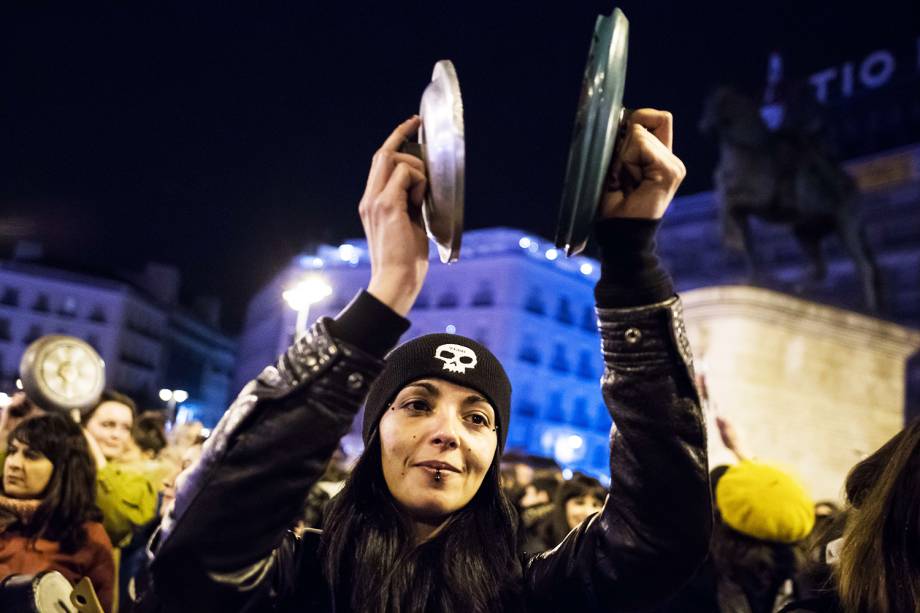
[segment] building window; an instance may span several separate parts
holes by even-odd
[[[148,339],[156,341],[160,341],[160,334],[151,329],[147,328],[143,325],[130,320],[127,320],[125,324],[125,328]]]
[[[538,407],[531,399],[524,399],[517,402],[514,414],[516,418],[518,416],[525,417],[533,417],[537,415]]]
[[[44,293],[40,293],[37,297],[35,301],[32,306],[32,310],[37,312],[46,313],[50,311],[50,305],[48,296]]]
[[[565,422],[565,415],[563,407],[563,396],[561,392],[556,391],[549,394],[548,405],[546,411],[546,419],[552,421],[560,423]]]
[[[596,377],[593,360],[593,353],[586,350],[580,351],[578,365],[576,371],[577,376],[582,379],[591,380]]]
[[[565,296],[560,297],[556,316],[556,320],[562,323],[570,325],[574,323],[574,316],[569,299]]]
[[[419,295],[416,300],[413,307],[414,310],[427,310],[430,306],[430,299],[429,294],[423,291]]]
[[[520,351],[518,355],[518,359],[523,362],[531,364],[540,364],[541,358],[539,350],[534,343],[532,337],[526,337],[523,343]]]
[[[23,339],[23,343],[28,344],[33,342],[42,336],[42,332],[41,327],[37,324],[32,324],[29,328],[28,332]]]
[[[443,309],[456,308],[459,304],[459,299],[456,293],[453,290],[449,290],[440,296],[437,303],[437,307]]]
[[[490,284],[486,283],[482,283],[477,290],[472,299],[471,305],[475,307],[482,307],[493,306],[495,303],[494,292]]]
[[[11,334],[10,323],[9,319],[5,318],[0,318],[0,340],[7,341],[11,340]]]
[[[89,316],[89,320],[93,322],[100,323],[107,323],[107,317],[105,311],[101,305],[95,305],[92,311]]]
[[[583,330],[596,333],[598,331],[596,311],[593,306],[587,306],[582,310],[581,327]]]
[[[573,415],[572,424],[586,428],[590,426],[592,416],[589,413],[587,398],[578,397],[574,400],[573,407]]]
[[[97,335],[93,334],[89,334],[86,338],[86,342],[90,345],[99,353],[101,353],[100,347],[100,343]]]
[[[12,287],[5,287],[3,294],[1,299],[0,297],[0,303],[6,306],[15,307],[19,306],[19,292],[18,288]]]
[[[62,303],[58,313],[62,317],[69,318],[73,318],[76,316],[77,308],[77,303],[75,298],[71,296],[67,296]]]
[[[533,288],[528,296],[524,306],[525,310],[528,312],[540,315],[544,315],[546,311],[545,305],[538,289],[537,288]]]
[[[549,367],[558,372],[566,373],[570,371],[570,366],[565,353],[565,348],[563,344],[560,343],[555,345],[552,359]]]

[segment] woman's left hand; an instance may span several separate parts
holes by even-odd
[[[602,198],[599,216],[603,218],[621,217],[625,218],[658,219],[663,216],[686,174],[686,168],[682,162],[672,151],[673,129],[673,118],[670,112],[646,108],[633,111],[629,118],[624,142],[619,148],[619,157],[612,162],[608,180],[608,188]]]

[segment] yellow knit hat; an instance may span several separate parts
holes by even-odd
[[[745,461],[729,468],[718,482],[716,489],[716,504],[725,523],[736,531],[761,540],[784,543],[794,543],[808,536],[815,524],[814,503],[800,482],[790,475],[772,466],[752,461]]]

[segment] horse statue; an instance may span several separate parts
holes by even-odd
[[[860,278],[866,308],[873,312],[879,311],[880,290],[878,269],[869,248],[857,212],[858,191],[854,181],[828,154],[817,135],[806,130],[787,129],[769,132],[754,101],[729,88],[723,87],[714,91],[705,102],[699,128],[705,134],[719,137],[720,161],[714,173],[715,196],[720,212],[723,242],[730,248],[744,252],[751,279],[759,279],[761,267],[748,218],[754,216],[768,222],[790,226],[797,241],[811,262],[810,280],[815,283],[825,278],[827,269],[822,250],[822,241],[831,234],[836,234],[853,260]]]

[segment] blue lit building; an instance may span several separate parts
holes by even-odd
[[[460,262],[447,266],[438,263],[434,248],[427,282],[410,316],[412,326],[403,340],[431,332],[449,331],[472,337],[489,347],[506,367],[513,386],[513,416],[507,447],[556,458],[562,466],[602,476],[609,472],[608,440],[611,421],[598,387],[602,368],[592,289],[599,273],[597,261],[581,257],[567,259],[546,240],[513,229],[496,228],[465,233]],[[313,306],[309,319],[337,313],[368,282],[370,273],[365,241],[349,241],[339,247],[324,247],[295,259],[256,295],[249,305],[239,347],[239,358],[233,387],[237,390],[275,358],[293,338],[296,314],[282,299],[283,291],[307,275],[320,275],[334,288],[331,296]],[[360,419],[343,444],[350,453],[360,448]]]
[[[598,275],[597,262],[588,258],[568,259],[551,248],[550,242],[514,229],[496,228],[465,233],[461,261],[448,267],[438,263],[432,248],[432,264],[426,286],[410,316],[412,327],[404,338],[446,330],[470,336],[487,345],[505,365],[513,384],[513,419],[507,447],[556,458],[563,466],[602,476],[607,473],[609,416],[602,402],[598,383],[602,368],[593,307],[593,286]],[[862,190],[862,212],[869,240],[878,261],[884,285],[885,319],[920,329],[920,196],[920,146],[914,145],[852,160],[846,164]],[[364,241],[349,241],[338,247],[327,246],[295,259],[257,294],[249,304],[232,389],[237,390],[280,354],[293,338],[296,314],[282,299],[282,292],[309,274],[322,275],[334,290],[330,297],[314,305],[309,319],[337,313],[370,279]],[[677,198],[659,233],[658,248],[680,291],[707,286],[748,283],[743,260],[721,247],[718,212],[711,191]],[[791,235],[783,228],[754,222],[759,251],[773,279],[765,285],[821,302],[855,310],[862,308],[859,283],[852,263],[835,239],[827,243],[828,277],[824,283],[804,290],[796,287],[805,274],[806,261]],[[917,355],[908,366],[908,413],[920,411],[920,359]],[[360,436],[355,430],[344,442],[350,453],[360,448]]]
[[[235,341],[218,328],[219,303],[200,299],[193,310],[179,305],[180,276],[175,268],[149,263],[143,272],[129,278],[98,272],[75,271],[42,263],[40,258],[16,258],[0,261],[0,391],[11,393],[14,389],[22,354],[31,342],[46,334],[66,334],[84,339],[95,348],[106,363],[107,385],[131,396],[142,410],[165,408],[157,393],[160,388],[181,389],[188,393],[188,400],[181,405],[183,418],[202,420],[207,425],[214,424],[226,408],[236,351]]]

